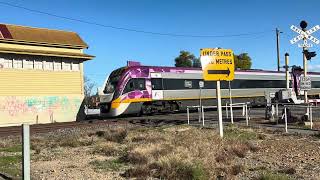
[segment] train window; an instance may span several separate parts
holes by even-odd
[[[152,89],[155,90],[162,90],[163,89],[162,80],[161,78],[153,78],[152,80],[151,78]]]
[[[184,87],[186,88],[190,88],[191,90],[192,86],[192,81],[185,80],[184,83]]]
[[[146,89],[145,84],[145,79],[139,78],[133,78],[135,79],[130,79],[127,83],[123,92],[123,94],[136,90],[144,90]]]
[[[146,89],[145,84],[145,79],[135,79],[135,85],[136,83],[135,88],[136,89],[141,90],[145,90]]]

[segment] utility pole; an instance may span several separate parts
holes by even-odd
[[[279,34],[281,33],[277,27],[276,29],[276,36],[277,50],[277,70],[280,71],[280,59],[279,44]]]

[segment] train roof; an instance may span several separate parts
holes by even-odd
[[[156,68],[163,69],[167,69],[184,70],[197,70],[201,71],[202,70],[201,68],[187,67],[179,67],[161,66],[150,66],[139,65],[135,66],[128,66],[126,67],[133,68],[149,68],[158,69]],[[235,70],[235,72],[240,72],[262,73],[269,73],[282,74],[286,72],[284,71],[276,71],[272,70],[254,69],[251,69],[247,70]],[[308,72],[308,74],[315,75],[320,75],[320,72]]]

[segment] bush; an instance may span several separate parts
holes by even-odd
[[[116,145],[112,143],[108,143],[106,144],[102,144],[95,146],[93,150],[93,154],[102,154],[108,156],[113,156],[118,155],[119,151]]]
[[[95,132],[96,136],[100,137],[104,137],[107,141],[117,142],[118,143],[122,143],[124,139],[125,139],[127,135],[127,131],[126,129],[118,128],[117,129],[113,129],[105,131],[97,131],[96,134]]]

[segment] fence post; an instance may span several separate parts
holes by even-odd
[[[288,132],[287,125],[287,108],[286,106],[284,110],[285,116],[285,132],[287,133]]]
[[[187,114],[188,122],[188,126],[190,124],[189,111],[189,107],[187,107]]]
[[[228,103],[226,103],[226,118],[230,118],[228,116]]]
[[[23,179],[26,180],[30,180],[30,128],[29,124],[22,124],[22,142],[23,150],[22,154],[23,160],[22,159],[23,173]]]
[[[248,118],[248,106],[246,102],[245,106],[245,110],[246,120],[246,125],[248,126],[249,125]]]
[[[312,117],[313,119],[312,114],[312,106],[310,106],[310,112],[309,110],[310,116],[309,114],[310,120],[310,127],[312,130],[313,126],[313,121]]]
[[[279,115],[278,116],[279,109],[278,111],[279,106],[278,108],[278,103],[276,103],[276,118],[277,118],[276,122],[278,123]]]
[[[202,111],[202,115],[203,127],[204,125],[204,107],[203,106],[201,107]]]
[[[200,124],[201,121],[201,110],[199,105],[198,110],[198,116],[199,114],[198,120]]]

